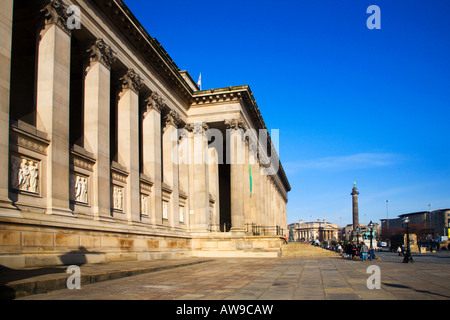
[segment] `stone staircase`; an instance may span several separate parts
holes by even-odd
[[[338,253],[308,244],[298,243],[290,243],[288,244],[283,244],[282,249],[282,257],[309,257],[307,258],[316,257],[341,257]]]

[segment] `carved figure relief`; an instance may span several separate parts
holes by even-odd
[[[184,222],[184,208],[185,207],[181,206],[179,208],[179,220],[180,222]]]
[[[113,209],[123,211],[123,188],[118,186],[113,186]]]
[[[162,204],[162,218],[164,219],[168,219],[168,203],[167,201],[163,201]]]
[[[82,176],[76,176],[75,185],[75,201],[84,203],[88,203],[88,191],[87,178]]]
[[[147,200],[147,196],[143,194],[141,194],[140,205],[141,203],[141,214],[144,215],[148,215],[147,209],[148,207]]]
[[[19,157],[12,156],[11,159],[11,186],[13,189],[35,193],[38,193],[39,166],[38,162],[30,159]]]

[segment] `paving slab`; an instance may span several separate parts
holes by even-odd
[[[178,261],[177,267],[163,269],[100,282],[83,284],[80,290],[53,290],[46,293],[31,295],[19,298],[25,300],[49,300],[66,299],[109,300],[131,299],[166,300],[414,300],[418,299],[450,300],[450,264],[423,263],[405,264],[398,261],[355,261],[340,257],[308,258],[288,258],[226,258],[192,261],[192,263],[183,265]],[[379,269],[379,288],[369,288],[367,284],[372,272],[367,272],[374,266]]]
[[[67,279],[72,273],[67,273],[68,266],[55,266],[51,267],[11,269],[0,266],[0,300],[7,300],[35,294],[44,293],[67,288]],[[180,259],[140,261],[116,262],[80,265],[81,281],[81,285],[83,285],[122,278],[151,272],[155,272],[184,266],[188,266],[206,262],[210,259],[186,258],[188,259]]]

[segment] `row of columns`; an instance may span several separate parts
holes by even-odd
[[[175,110],[169,109],[157,93],[153,92],[145,101],[146,108],[142,120],[142,171],[145,176],[151,177],[153,184],[150,196],[150,224],[157,225],[163,220],[162,203],[164,185],[171,190],[169,205],[169,225],[176,228],[180,223],[176,216],[179,211],[181,191],[189,198],[184,213],[193,231],[208,231],[211,225],[219,225],[219,188],[218,151],[208,145],[208,140],[205,135],[208,127],[204,124],[187,125],[189,133],[187,139],[191,139],[191,165],[173,160],[173,154],[179,155],[179,141],[173,138],[181,122],[180,117]],[[46,133],[50,143],[47,150],[46,185],[47,214],[72,215],[70,208],[69,173],[70,150],[69,141],[71,32],[65,24],[65,17],[60,8],[50,0],[44,9],[46,26],[41,30],[37,50],[36,129]],[[111,66],[116,58],[110,47],[99,38],[88,51],[90,59],[84,76],[84,148],[96,158],[91,177],[93,191],[89,203],[95,220],[109,220],[111,216],[111,163],[109,130],[110,126]],[[263,169],[258,160],[258,152],[241,135],[239,119],[226,123],[231,130],[230,140],[234,147],[230,150],[245,150],[245,162],[230,166],[231,219],[232,231],[239,232],[244,231],[247,223],[267,226],[286,225],[286,204],[271,177],[260,173]],[[130,69],[121,79],[121,87],[117,107],[117,160],[127,171],[124,212],[128,223],[140,221],[140,183],[139,142],[140,100],[139,91],[142,85],[142,78]],[[13,0],[2,0],[0,10],[0,67],[0,136],[9,137],[9,103],[13,5]],[[8,168],[9,158],[9,140],[1,138],[0,143],[0,168]],[[0,179],[0,206],[10,206],[12,202],[8,198],[8,179]],[[252,178],[252,188],[250,191],[250,173]],[[216,161],[206,161],[214,157]]]
[[[281,226],[286,231],[286,204],[274,181],[274,177],[267,174],[267,171],[260,161],[260,155],[256,141],[251,137],[246,136],[244,132],[245,128],[243,121],[239,119],[224,122],[230,131],[229,139],[230,147],[230,157],[231,195],[231,231],[240,231],[247,230],[247,226],[252,225],[271,227]]]
[[[314,239],[315,236],[317,236],[322,240],[327,240],[336,238],[335,231],[333,230],[320,230],[316,231],[308,230],[300,230],[298,231],[299,239]]]

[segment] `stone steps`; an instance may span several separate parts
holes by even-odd
[[[310,245],[298,243],[290,243],[282,245],[282,257],[339,257],[339,254],[335,252],[323,249],[322,248]]]

